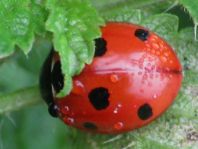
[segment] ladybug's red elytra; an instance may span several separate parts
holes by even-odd
[[[154,33],[143,27],[137,25],[124,23],[116,23],[110,22],[101,28],[102,33],[102,37],[95,40],[95,56],[92,63],[86,66],[80,75],[73,77],[73,89],[69,95],[61,98],[56,97],[56,94],[63,88],[64,84],[63,82],[64,78],[61,71],[61,64],[57,53],[52,50],[45,62],[43,68],[40,81],[41,91],[42,95],[49,107],[49,111],[51,115],[56,116],[63,120],[65,124],[87,131],[96,133],[113,134],[126,132],[143,126],[149,123],[161,115],[173,102],[180,88],[182,80],[182,67],[173,49],[169,46],[167,42]]]

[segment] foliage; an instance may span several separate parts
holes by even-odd
[[[0,67],[0,149],[23,149],[44,148],[53,149],[55,148],[82,149],[82,147],[90,149],[97,148],[102,149],[121,148],[126,149],[130,148],[137,149],[195,149],[198,145],[198,65],[197,58],[198,43],[196,40],[198,20],[198,0],[108,0],[110,1],[102,0],[66,0],[1,0],[0,7]],[[58,120],[51,118],[47,112],[47,108],[41,101],[38,86],[38,80],[41,66],[45,58],[53,46],[60,56],[66,85],[59,96],[67,95],[72,87],[72,76],[80,73],[86,64],[91,63],[94,53],[94,39],[100,36],[100,26],[104,25],[104,21],[120,21],[129,22],[142,25],[156,32],[173,46],[181,61],[184,69],[184,79],[182,88],[175,102],[169,110],[161,117],[148,126],[142,128],[128,133],[115,136],[109,135],[102,135],[88,134],[66,126]]]

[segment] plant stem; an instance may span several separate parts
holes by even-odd
[[[1,95],[0,98],[0,114],[1,114],[15,110],[17,110],[23,107],[30,106],[28,105],[33,105],[39,103],[41,101],[41,97],[40,95],[38,86],[34,86],[36,87],[32,87],[20,90],[13,93],[10,93],[5,95]]]

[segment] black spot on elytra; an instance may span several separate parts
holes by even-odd
[[[60,61],[57,61],[54,65],[54,66],[51,73],[51,82],[57,94],[63,87],[64,85],[64,79],[61,69],[61,65]]]
[[[106,40],[103,38],[99,38],[95,39],[95,56],[94,54],[95,57],[102,56],[106,53],[107,47],[106,49],[107,44]]]
[[[144,41],[146,41],[149,35],[149,32],[147,30],[141,29],[137,29],[135,32],[135,36],[141,40]]]
[[[98,127],[94,124],[89,122],[87,122],[83,124],[84,128],[91,130],[96,130],[97,128]]]
[[[54,117],[58,117],[58,113],[59,109],[57,105],[53,103],[51,103],[48,107],[48,111],[51,116]]]
[[[153,114],[152,112],[152,108],[149,104],[145,104],[141,106],[140,106],[138,110],[138,117],[142,120],[146,120],[150,118]]]
[[[106,109],[109,105],[109,96],[110,96],[108,91],[109,90],[103,87],[98,87],[100,88],[96,88],[92,90],[91,91],[88,96],[89,98],[90,103],[91,103],[96,110],[101,110]]]

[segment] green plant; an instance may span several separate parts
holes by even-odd
[[[91,0],[17,0],[1,0],[0,5],[0,72],[0,148],[16,149],[47,148],[51,149],[58,148],[68,148],[81,149],[83,145],[86,148],[100,148],[108,149],[112,148],[159,149],[174,149],[172,148],[192,149],[197,147],[198,139],[198,82],[197,78],[198,74],[197,60],[198,56],[197,52],[198,48],[197,36],[198,14],[198,0],[107,0]],[[59,96],[69,92],[71,88],[71,77],[75,74],[80,73],[86,63],[91,63],[94,51],[94,44],[93,39],[100,36],[99,26],[104,25],[104,21],[121,21],[130,22],[143,25],[156,32],[165,39],[173,46],[181,61],[184,69],[184,79],[182,88],[176,101],[170,109],[161,117],[151,124],[145,127],[126,134],[115,136],[106,136],[87,134],[65,126],[58,120],[53,119],[48,115],[46,106],[42,102],[38,88],[38,79],[41,66],[45,58],[53,45],[58,51],[62,58],[64,74],[68,76],[64,83],[67,84]]]

